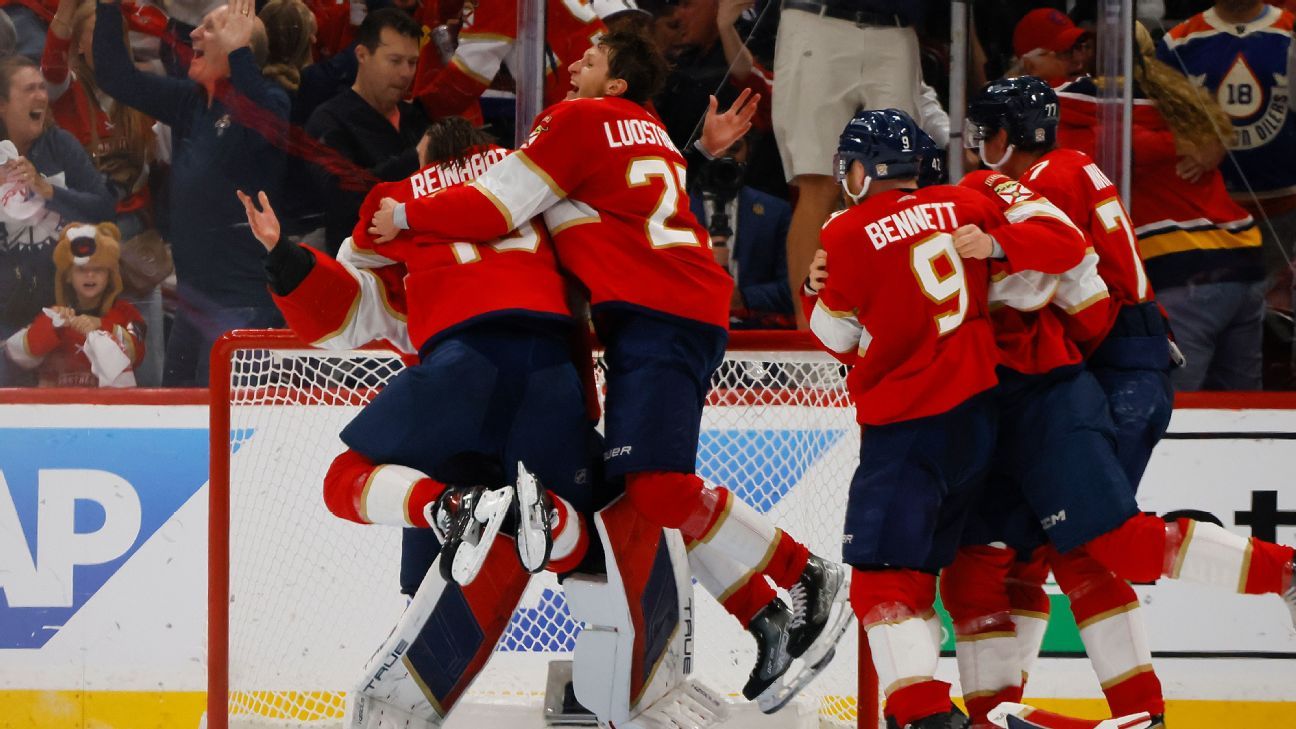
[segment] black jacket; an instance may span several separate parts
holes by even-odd
[[[400,129],[395,128],[390,121],[375,109],[352,89],[348,88],[320,106],[313,112],[306,126],[306,132],[379,181],[395,181],[413,174],[419,167],[415,148],[428,125],[427,117],[418,105],[400,101]],[[356,224],[356,217],[369,189],[346,189],[358,186],[353,184],[339,184],[339,176],[326,168],[316,165],[320,191],[324,195],[326,239],[330,252],[336,253],[342,241],[351,234]]]

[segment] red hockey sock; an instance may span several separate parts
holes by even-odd
[[[810,553],[809,549],[779,528],[774,552],[763,571],[777,586],[786,589],[796,584],[807,564]]]
[[[1024,614],[1041,617],[1047,619],[1051,607],[1044,587],[1049,571],[1049,558],[1052,550],[1047,547],[1042,547],[1034,551],[1029,561],[1016,561],[1010,566],[1006,586],[1013,614]]]
[[[355,451],[346,450],[335,459],[327,472],[323,487],[324,500],[329,511],[340,518],[364,524],[379,523],[420,527],[429,527],[424,515],[426,505],[438,498],[445,489],[445,485],[412,469],[375,463]],[[376,506],[382,510],[381,514],[371,513]]]
[[[565,500],[550,492],[557,518],[556,522],[551,529],[553,544],[550,561],[546,568],[550,572],[561,574],[571,571],[583,560],[588,550],[589,540],[589,528],[579,513]]]
[[[634,506],[645,519],[664,528],[680,529],[686,520],[700,510],[704,510],[712,523],[723,511],[723,502],[716,503],[700,498],[705,493],[702,480],[694,474],[654,471],[627,474],[626,479],[626,494]],[[704,529],[700,534],[684,533],[689,537],[698,537],[706,533]]]
[[[1246,576],[1242,591],[1246,594],[1262,594],[1275,593],[1280,594],[1293,585],[1293,548],[1260,540],[1251,537],[1249,558],[1246,568]]]
[[[1153,668],[1146,635],[1138,612],[1139,600],[1133,588],[1087,554],[1083,547],[1064,554],[1055,554],[1051,561],[1059,587],[1069,596],[1073,613],[1113,716],[1118,716],[1146,711],[1152,714],[1164,714],[1165,707],[1161,684]]]
[[[966,693],[963,698],[969,719],[970,726],[979,729],[990,726],[988,719],[989,712],[1003,702],[1021,703],[1024,689],[1021,685],[1014,685],[992,692]]]
[[[1174,525],[1169,525],[1159,517],[1141,513],[1132,517],[1117,528],[1090,541],[1085,547],[1089,555],[1120,577],[1133,582],[1154,582],[1166,573],[1167,565],[1173,561],[1173,553],[1178,551],[1178,540],[1170,538],[1169,531],[1180,532],[1182,519]]]
[[[748,580],[722,601],[722,607],[739,621],[743,628],[747,628],[752,618],[762,609],[771,603],[776,598],[777,594],[763,575],[753,573]]]
[[[893,690],[886,698],[885,709],[886,715],[894,718],[899,726],[903,727],[922,718],[949,711],[952,706],[950,699],[950,683],[931,679]]]

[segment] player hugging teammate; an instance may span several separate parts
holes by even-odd
[[[545,567],[560,574],[573,616],[587,624],[575,646],[574,687],[578,698],[602,720],[622,726],[678,726],[686,715],[706,724],[724,712],[714,693],[688,679],[682,622],[691,608],[690,570],[758,640],[758,661],[742,693],[772,713],[826,667],[848,622],[849,576],[841,566],[815,556],[725,489],[705,487],[693,471],[702,406],[724,349],[731,280],[711,257],[708,238],[682,201],[684,160],[643,104],[660,84],[666,68],[654,48],[639,35],[608,34],[571,68],[575,98],[542,114],[522,151],[505,156],[479,138],[429,146],[429,168],[370,192],[354,235],[335,261],[280,238],[273,211],[244,197],[250,224],[270,253],[267,268],[277,301],[295,331],[320,346],[351,347],[379,337],[417,358],[345,429],[348,448],[332,465],[324,489],[330,511],[352,521],[414,527],[405,541],[402,582],[414,601],[350,695],[347,727],[438,726],[482,667],[527,582],[526,572]],[[585,288],[607,362],[606,446],[590,458],[598,407],[588,386],[588,346],[572,348],[573,330],[554,253]],[[707,149],[722,150],[748,130],[756,99],[744,95],[730,112],[706,120]],[[570,150],[607,138],[607,152],[575,161]],[[442,121],[431,132],[443,141],[458,124]],[[774,587],[787,588],[791,606],[777,598]],[[468,656],[469,661],[438,662],[445,655]],[[457,174],[465,184],[439,186]]]
[[[1005,721],[1011,726],[1092,726],[1017,705],[1048,621],[1042,584],[1050,568],[1071,600],[1082,636],[1113,713],[1142,715],[1124,726],[1163,726],[1164,705],[1130,581],[1183,578],[1249,594],[1281,594],[1296,618],[1293,550],[1185,518],[1169,522],[1140,512],[1133,496],[1153,447],[1168,425],[1171,396],[1166,375],[1172,364],[1172,345],[1138,258],[1129,219],[1111,184],[1085,154],[1054,148],[1059,102],[1047,83],[1025,77],[990,84],[971,102],[967,140],[994,171],[973,172],[957,186],[917,187],[925,142],[910,118],[896,110],[860,112],[846,127],[839,144],[837,172],[849,205],[823,228],[824,252],[812,267],[807,290],[812,329],[828,349],[853,367],[848,380],[863,430],[860,467],[851,485],[844,559],[855,570],[851,604],[867,632],[892,723],[917,729],[954,729]],[[948,685],[933,679],[940,638],[930,611],[938,572],[943,602],[954,620],[960,677],[971,720],[949,704]]]

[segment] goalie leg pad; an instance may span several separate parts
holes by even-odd
[[[464,587],[445,581],[437,564],[432,565],[417,593],[385,642],[371,658],[354,690],[345,727],[349,729],[386,729],[392,725],[420,729],[440,725],[485,665],[524,591],[530,576],[519,567],[511,545],[499,539],[490,549],[477,580]],[[402,716],[410,718],[407,724],[374,723]]]
[[[683,543],[676,532],[665,532],[642,518],[628,499],[620,499],[594,516],[595,529],[606,554],[607,575],[571,575],[563,583],[572,617],[586,624],[577,639],[573,663],[573,684],[577,699],[603,722],[622,727],[704,727],[724,717],[724,707],[713,692],[685,678],[691,667],[694,622],[691,585]]]

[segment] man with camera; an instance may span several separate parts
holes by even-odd
[[[691,195],[691,210],[711,235],[716,262],[728,270],[736,282],[730,307],[732,329],[795,329],[795,318],[788,284],[786,240],[792,209],[787,202],[745,184],[746,166],[749,150],[748,138],[744,137],[715,159],[708,161],[701,169]]]

